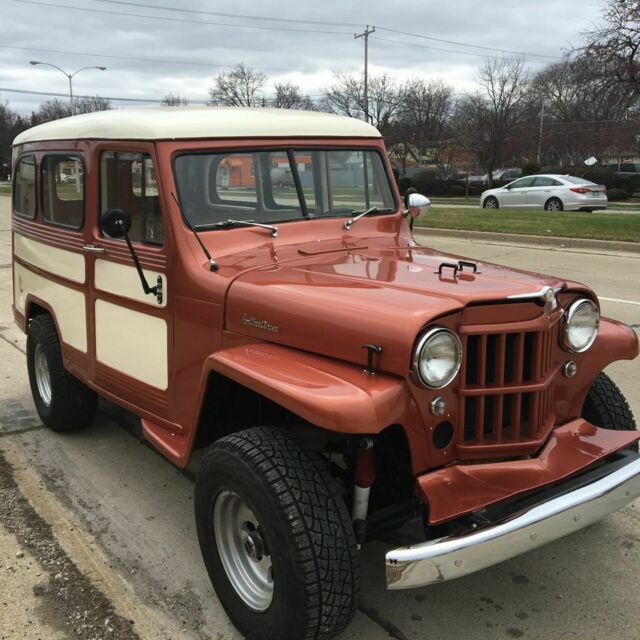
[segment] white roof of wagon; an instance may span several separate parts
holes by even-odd
[[[112,139],[157,140],[254,137],[381,137],[377,129],[364,121],[320,112],[263,108],[221,107],[156,107],[146,108],[121,109],[90,113],[57,120],[28,129],[15,138],[14,145],[39,141],[89,139]]]

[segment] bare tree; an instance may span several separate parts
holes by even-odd
[[[37,112],[33,112],[31,116],[32,125],[35,125],[71,116],[71,109],[68,101],[56,98],[42,102]],[[98,96],[84,96],[74,99],[75,114],[79,114],[109,110],[113,108],[109,99]]]
[[[593,30],[584,34],[586,43],[578,52],[589,58],[597,60],[611,72],[612,77],[618,81],[632,86],[636,92],[640,94],[640,2],[636,0],[608,0],[602,11],[602,19],[600,25]]]
[[[78,114],[110,110],[113,108],[110,100],[99,96],[84,96],[74,100],[75,113]]]
[[[629,143],[635,139],[629,136],[628,120],[637,101],[637,93],[631,84],[615,80],[615,75],[609,72],[607,62],[589,55],[582,54],[548,66],[533,77],[529,100],[536,104],[538,114],[544,102],[544,123],[541,144],[546,160],[554,164],[573,163],[579,159],[606,154],[625,155],[629,149]]]
[[[189,100],[179,94],[174,94],[171,92],[164,96],[161,100],[161,106],[176,107],[189,105]]]
[[[422,163],[429,154],[430,160],[444,169],[449,162],[447,151],[451,149],[449,142],[451,136],[451,120],[455,103],[453,88],[441,82],[425,82],[421,80],[414,80],[408,83],[403,95],[398,119],[391,133],[387,135],[395,145],[396,150],[401,158],[412,157],[417,163]]]
[[[254,70],[241,63],[228,72],[219,74],[215,79],[215,85],[209,89],[210,97],[209,104],[216,105],[241,106],[250,107],[261,106],[265,103],[262,90],[266,82],[266,76],[262,73]]]
[[[370,77],[368,83],[368,108],[371,123],[383,133],[396,121],[401,111],[404,97],[406,93],[406,85],[399,85],[387,74]],[[351,117],[363,119],[365,114],[364,83],[363,77],[352,73],[336,72],[334,76],[335,82],[323,92],[323,101],[326,109],[331,112],[346,115]]]
[[[7,101],[0,101],[0,179],[6,179],[7,176],[11,169],[11,146],[14,138],[21,132],[30,126],[28,120],[19,115],[11,109]]]
[[[275,108],[309,110],[314,110],[314,104],[309,96],[303,94],[298,86],[290,82],[284,83],[276,83],[274,86],[275,92],[275,96],[270,102]]]
[[[480,70],[479,75],[480,92],[462,97],[458,104],[456,120],[460,143],[475,155],[479,163],[487,171],[491,185],[493,171],[500,166],[505,157],[508,144],[517,133],[517,127],[521,119],[527,96],[528,80],[523,61],[518,59],[494,59],[485,61]]]

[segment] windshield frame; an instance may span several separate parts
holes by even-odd
[[[176,161],[183,156],[225,154],[236,154],[271,153],[278,152],[288,157],[291,166],[291,155],[297,152],[325,151],[329,152],[334,151],[341,152],[348,151],[371,152],[379,156],[383,173],[388,185],[393,207],[388,210],[384,209],[379,213],[372,213],[370,217],[389,215],[395,215],[403,209],[397,194],[395,179],[390,171],[388,156],[378,145],[359,144],[350,140],[348,145],[340,145],[307,143],[303,140],[290,141],[285,144],[265,145],[230,146],[183,148],[174,151],[171,156],[171,166],[173,183],[180,210],[182,221],[187,228],[191,228],[192,222],[186,217],[184,204],[180,190],[180,186],[176,170]],[[318,215],[319,216],[308,215],[306,200],[299,184],[298,170],[294,163],[292,170],[300,213],[300,217],[291,219],[265,221],[265,224],[283,224],[297,222],[317,221],[353,217],[353,213]],[[224,231],[235,227],[203,229],[204,232],[215,231]]]

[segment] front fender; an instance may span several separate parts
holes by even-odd
[[[309,422],[322,428],[337,432],[358,434],[379,432],[400,420],[411,401],[405,380],[381,373],[369,375],[360,367],[268,343],[259,343],[233,347],[212,354],[206,360],[204,374],[207,378],[210,372],[217,372],[273,401]]]

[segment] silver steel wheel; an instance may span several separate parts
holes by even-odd
[[[50,406],[52,398],[52,393],[51,380],[49,368],[45,353],[40,343],[37,343],[34,350],[34,371],[38,392],[42,401],[45,406]]]
[[[497,208],[497,204],[498,204],[496,199],[492,197],[488,197],[484,202],[484,208]]]
[[[225,490],[219,494],[214,505],[213,522],[215,540],[219,555],[229,580],[237,593],[248,607],[257,611],[266,611],[272,602],[274,586],[271,558],[260,528],[259,522],[253,512],[242,498],[232,491]]]
[[[547,203],[546,209],[549,211],[558,212],[562,210],[562,207],[560,201],[556,200],[552,200]]]

